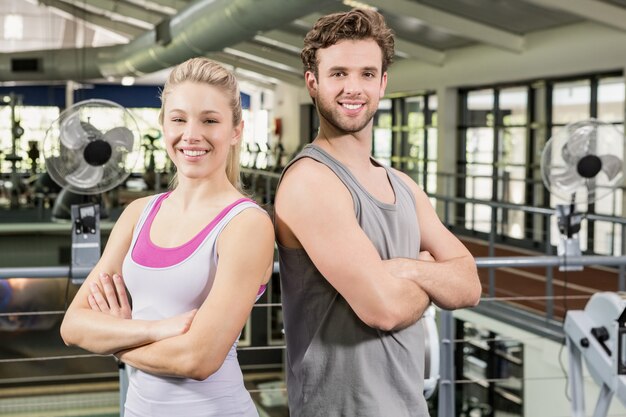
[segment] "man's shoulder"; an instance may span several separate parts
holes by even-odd
[[[276,206],[281,206],[286,200],[297,202],[300,211],[303,203],[310,207],[314,207],[322,203],[328,199],[335,200],[344,196],[351,198],[345,186],[332,169],[323,163],[311,158],[303,157],[292,163],[283,174],[276,196]]]
[[[310,157],[301,157],[289,165],[283,174],[283,182],[299,181],[297,182],[305,181],[315,183],[322,182],[333,177],[332,171],[326,164]]]

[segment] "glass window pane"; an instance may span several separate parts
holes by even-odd
[[[428,151],[427,149],[428,155],[426,155],[428,160],[437,160],[437,154],[438,136],[437,138],[438,133],[437,128],[429,128],[428,131]]]
[[[390,165],[392,149],[392,116],[391,112],[392,102],[390,99],[384,99],[379,102],[379,107],[374,119],[374,129],[372,153],[375,158],[380,162],[386,165]]]
[[[502,197],[502,201],[517,204],[524,204],[525,200],[525,187],[526,171],[524,167],[517,167],[509,166],[504,169],[502,181],[502,186],[503,190]]]
[[[427,168],[427,174],[428,172],[427,178],[426,191],[429,193],[437,193],[437,162],[429,162],[426,164]]]
[[[437,110],[438,108],[438,99],[436,95],[437,94],[431,94],[427,96],[428,102],[428,106],[431,111],[433,110]]]
[[[418,171],[419,169],[420,162],[424,160],[424,133],[425,133],[423,129],[415,129],[408,132],[408,151],[407,170],[412,171]]]
[[[416,97],[409,97],[405,100],[408,118],[406,123],[410,130],[417,128],[423,128],[425,123],[424,118],[424,96],[418,96]]]
[[[41,152],[43,149],[43,143],[47,130],[59,116],[59,108],[55,106],[16,106],[15,111],[16,117],[24,131],[22,136],[18,140],[16,144],[16,154],[23,159],[16,164],[19,172],[26,172],[29,170],[42,171],[44,168],[44,162],[40,151],[40,156],[35,162],[27,155],[32,142]],[[10,106],[1,106],[0,111],[0,158],[2,158],[0,168],[0,172],[11,172],[12,164],[4,158],[12,152],[13,140],[11,130],[12,124]]]
[[[527,111],[528,87],[516,87],[501,90],[499,98],[499,108],[501,120],[499,124],[508,126],[513,125],[525,125],[527,122]]]
[[[571,82],[555,83],[553,87],[552,98],[552,116],[554,124],[565,124],[575,122],[586,119],[590,117],[590,106],[591,92],[589,79]]]
[[[616,237],[614,232],[618,230],[617,226],[613,227],[613,223],[601,221],[594,221],[594,246],[593,251],[598,254],[605,255],[612,255],[612,251],[614,246],[614,240]]]
[[[600,80],[598,87],[598,118],[599,120],[612,123],[617,122],[623,122],[625,110],[624,106],[625,98],[625,85],[623,79],[621,78],[605,78]]]
[[[521,210],[512,210],[508,209],[502,211],[504,219],[502,219],[503,227],[503,232],[505,235],[513,238],[522,239],[524,238],[524,212]]]
[[[465,227],[472,230],[483,232],[489,232],[491,228],[491,207],[485,205],[479,204],[466,204],[466,223]]]
[[[133,172],[143,173],[144,172],[154,172],[155,169],[161,171],[165,170],[168,160],[158,118],[160,109],[154,108],[130,108],[128,109],[136,121],[142,136],[142,145],[140,149],[140,156],[139,160],[133,169]]]
[[[499,163],[504,164],[526,164],[526,138],[527,132],[526,128],[521,127],[519,128],[507,128],[498,130],[501,138]]]
[[[492,89],[485,90],[469,91],[467,98],[466,124],[469,126],[493,126],[493,117],[494,93]]]
[[[437,96],[433,94],[434,95],[429,95],[427,96],[428,104],[428,110],[430,114],[430,115],[427,119],[427,124],[428,122],[431,126],[436,127],[437,125],[437,115],[438,103]]]
[[[494,146],[493,130],[489,128],[475,128],[473,129],[467,129],[466,136],[466,159],[468,164],[477,163],[485,163],[489,164],[493,163],[493,144]]]

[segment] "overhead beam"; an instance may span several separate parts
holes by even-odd
[[[164,1],[160,2],[148,0],[124,0],[128,3],[131,3],[143,8],[159,12],[170,15],[174,15],[180,9],[186,6],[188,2],[184,0],[178,0]]]
[[[146,30],[150,28],[154,25],[162,20],[167,14],[152,11],[134,4],[116,0],[63,0],[63,1],[76,7],[82,8],[97,14],[101,14],[116,17],[118,21],[127,18],[133,19],[147,24]]]
[[[92,28],[87,26],[85,23],[74,20],[64,19],[64,23],[63,34],[61,40],[61,48],[80,48],[86,46],[92,45],[95,32]]]
[[[107,30],[116,34],[121,35],[127,38],[134,38],[146,31],[144,29],[122,22],[116,22],[104,16],[101,16],[76,7],[59,0],[39,0],[39,3],[46,5],[66,19],[72,20],[79,19],[90,25]]]
[[[406,54],[410,58],[415,58],[437,66],[443,65],[445,58],[445,53],[435,49],[430,48],[411,42],[407,41],[396,36],[395,41],[395,45],[396,55],[399,52]]]
[[[303,37],[279,30],[271,30],[255,36],[255,40],[284,49],[289,50],[295,53],[299,53],[303,47]]]
[[[587,20],[591,20],[626,32],[626,9],[615,5],[595,0],[524,0],[540,6],[549,8],[574,14]]]
[[[396,51],[406,54],[411,58],[416,58],[435,65],[442,65],[445,58],[445,53],[437,50],[402,39],[396,36],[395,41]],[[301,50],[303,46],[303,38],[283,31],[273,30],[260,35],[274,40],[278,42],[288,44]],[[297,24],[303,27],[311,28],[322,15],[317,13],[313,13],[297,20]]]
[[[242,42],[229,47],[235,50],[243,52],[252,55],[284,65],[284,66],[292,68],[295,72],[300,73],[302,67],[302,63],[298,56],[287,53],[278,51],[269,47],[259,45],[249,42]]]
[[[411,17],[422,21],[429,25],[441,28],[452,33],[503,49],[515,52],[522,52],[524,48],[524,37],[486,25],[482,23],[462,17],[416,2],[405,0],[367,0],[367,4],[394,14]]]
[[[285,72],[254,61],[249,60],[240,56],[236,56],[225,52],[216,52],[206,55],[210,58],[232,66],[238,69],[238,67],[264,75],[291,84],[298,86],[304,86],[304,78],[294,74]]]
[[[188,0],[146,0],[150,3],[161,6],[168,7],[178,10],[188,5],[191,2]],[[138,0],[135,0],[130,0],[134,2]],[[140,1],[147,1],[145,0],[139,0]]]

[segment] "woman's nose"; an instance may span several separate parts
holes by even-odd
[[[192,122],[188,122],[185,127],[183,134],[182,139],[186,141],[192,141],[199,140],[201,137],[200,129],[198,125],[197,124]]]

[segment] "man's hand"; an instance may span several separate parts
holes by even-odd
[[[414,274],[413,270],[416,266],[415,260],[407,258],[392,258],[394,259],[384,260],[383,263],[388,272],[393,276],[397,278],[410,279]],[[417,260],[421,262],[435,262],[435,260],[431,254],[427,251],[423,251],[419,253]]]
[[[421,251],[418,256],[418,261],[433,262],[435,262],[435,260],[431,253],[427,251]]]

